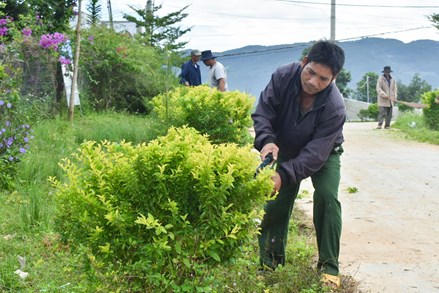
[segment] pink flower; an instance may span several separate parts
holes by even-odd
[[[60,56],[59,58],[59,62],[64,65],[68,65],[71,64],[71,60],[70,59],[63,56]]]
[[[46,34],[41,36],[39,43],[40,46],[46,49],[53,48],[56,52],[58,49],[59,45],[67,40],[67,39],[63,34],[56,32],[53,34]]]
[[[0,36],[4,36],[7,35],[8,29],[7,27],[0,27]]]
[[[29,28],[25,28],[22,30],[22,34],[25,36],[29,36],[32,35],[32,30]]]

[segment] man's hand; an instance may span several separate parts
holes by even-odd
[[[272,180],[274,181],[274,188],[273,195],[277,193],[280,190],[282,182],[281,183],[281,178],[278,172],[274,172],[276,173],[272,176]]]
[[[279,149],[277,145],[273,143],[267,143],[262,149],[260,153],[261,153],[261,160],[264,161],[266,157],[269,153],[271,153],[273,157],[273,162],[277,161]],[[274,187],[273,191],[272,196],[276,195],[279,191],[281,187],[281,178],[278,172],[274,172],[276,173],[272,176],[272,179],[274,183]]]
[[[279,149],[276,144],[272,143],[267,143],[262,149],[260,153],[261,155],[261,160],[264,161],[267,155],[267,154],[272,153],[274,161],[277,161]]]

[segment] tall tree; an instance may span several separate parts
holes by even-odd
[[[419,73],[416,73],[413,77],[411,81],[408,86],[403,85],[401,82],[398,82],[398,100],[410,102],[419,102],[423,93],[428,92],[432,90],[432,86],[427,82],[421,78]]]
[[[97,24],[100,21],[101,17],[102,7],[99,3],[99,0],[90,0],[86,7],[87,11],[89,14],[87,19],[87,23],[93,26]]]
[[[344,97],[346,98],[350,97],[353,91],[349,88],[348,89],[347,85],[351,80],[352,79],[351,72],[346,70],[347,69],[343,68],[338,75],[336,79],[336,84],[338,88]]]
[[[187,42],[178,42],[177,40],[183,35],[190,31],[191,28],[184,29],[176,24],[180,22],[189,15],[183,12],[190,6],[186,6],[179,10],[161,17],[156,14],[162,7],[162,5],[154,6],[156,5],[152,5],[147,9],[142,9],[131,6],[128,6],[136,12],[139,18],[126,14],[123,17],[128,20],[135,23],[137,27],[143,28],[143,32],[140,33],[140,38],[143,43],[154,47],[171,51],[177,51],[185,46]]]

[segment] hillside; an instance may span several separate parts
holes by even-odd
[[[346,53],[346,61],[345,68],[351,72],[352,80],[348,87],[355,90],[357,82],[361,80],[362,76],[368,72],[375,72],[380,74],[384,65],[391,65],[395,78],[408,85],[415,73],[419,73],[421,77],[435,88],[439,88],[439,59],[436,54],[439,50],[439,41],[422,40],[406,43],[394,39],[366,38],[360,40],[343,42],[339,43]],[[227,67],[229,89],[245,91],[257,97],[268,82],[273,71],[280,65],[297,60],[301,57],[303,49],[308,47],[311,43],[298,43],[272,46],[247,46],[242,48],[216,53],[217,59]],[[207,69],[202,64],[202,79],[204,83],[207,79]]]

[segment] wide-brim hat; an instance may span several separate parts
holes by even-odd
[[[218,58],[212,54],[211,50],[206,50],[201,52],[201,60],[204,61],[213,59]]]
[[[392,71],[390,66],[384,66],[383,71],[381,72],[386,73],[390,73],[394,71]]]

